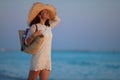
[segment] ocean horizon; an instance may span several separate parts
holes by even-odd
[[[52,51],[52,69],[49,80],[120,80],[120,52],[102,51],[97,52],[97,51],[61,51]],[[0,51],[0,80],[27,80],[28,73],[29,71],[31,56],[30,54],[27,54],[20,51]]]

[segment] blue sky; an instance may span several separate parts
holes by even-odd
[[[25,29],[27,26],[27,19],[29,10],[34,2],[38,1],[41,2],[52,4],[57,8],[57,12],[59,17],[61,18],[61,22],[53,30],[53,44],[52,49],[57,50],[84,50],[103,51],[120,51],[120,5],[120,0],[10,0],[12,1],[5,0],[1,0],[0,3],[0,48],[14,49],[18,49],[20,48],[18,32],[19,29]]]

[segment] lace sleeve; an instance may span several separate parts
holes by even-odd
[[[28,37],[32,35],[35,31],[36,29],[35,25],[32,25],[30,28],[30,29],[27,35]]]
[[[53,28],[60,22],[60,20],[58,16],[56,16],[54,20],[50,21],[50,27]]]
[[[26,41],[28,38],[29,37],[34,33],[36,29],[35,25],[32,25],[29,30],[26,37],[25,42],[27,45],[27,41]]]

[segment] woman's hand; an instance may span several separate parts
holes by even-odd
[[[42,33],[39,29],[38,31],[36,31],[33,35],[36,37],[42,35]]]

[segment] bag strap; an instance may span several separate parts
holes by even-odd
[[[37,24],[35,24],[36,28],[35,32],[39,31],[38,30]]]

